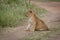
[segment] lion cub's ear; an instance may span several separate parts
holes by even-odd
[[[32,10],[28,11],[31,13],[32,13]]]

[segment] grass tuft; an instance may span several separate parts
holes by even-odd
[[[37,14],[42,14],[45,13],[45,10],[41,8],[42,9],[40,9],[33,5],[29,5],[29,0],[0,0],[0,27],[3,27],[1,28],[6,27],[12,27],[20,25],[23,25],[23,22],[24,24],[27,18],[24,16],[27,9],[28,10],[30,8],[35,11],[36,11]],[[39,16],[40,16],[41,15],[39,15]]]

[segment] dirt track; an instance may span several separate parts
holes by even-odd
[[[56,21],[60,22],[60,2],[38,2],[32,1],[31,3],[35,4],[37,7],[46,9],[48,11],[46,15],[45,13],[45,15],[42,19],[48,23],[51,22]]]
[[[40,8],[40,7],[46,9],[48,11],[46,15],[45,13],[45,16],[42,18],[48,26],[48,27],[52,29],[53,28],[57,28],[59,26],[60,29],[60,2],[45,2],[41,3],[43,2],[38,2],[32,1],[32,3],[36,5],[36,6]],[[51,35],[51,36],[46,39],[48,40],[60,40],[60,32],[58,32]]]
[[[32,1],[32,3],[36,5],[37,7],[41,7],[47,10],[48,10],[47,15],[46,13],[42,19],[46,22],[46,23],[49,27],[52,26],[54,26],[54,28],[57,24],[60,25],[60,3],[58,2],[46,2],[48,3],[35,2]],[[31,34],[31,32],[28,32],[24,31],[25,27],[26,26],[22,26],[20,27],[14,28],[13,32],[11,32],[7,34],[0,34],[3,36],[0,36],[0,40],[20,40],[25,37]],[[60,40],[60,35],[57,35],[60,34],[60,33],[59,33],[58,32],[56,36],[53,35],[53,37],[49,37],[48,40]]]

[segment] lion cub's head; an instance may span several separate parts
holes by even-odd
[[[32,10],[30,10],[26,12],[25,16],[27,17],[31,17],[33,14]]]

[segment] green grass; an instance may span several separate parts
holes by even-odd
[[[23,23],[25,23],[27,18],[25,16],[26,11],[30,8],[36,12],[39,16],[44,13],[45,13],[46,10],[41,8],[40,9],[35,6],[36,5],[31,5],[29,4],[29,0],[24,0],[26,1],[22,0],[2,0],[4,1],[0,0],[0,27],[13,27],[11,26],[15,27],[13,26],[23,25]]]
[[[28,3],[29,4],[27,0],[26,2],[22,0],[2,0],[4,1],[0,0],[0,26],[3,27],[10,26],[14,26],[18,24],[19,22],[22,23],[20,22],[24,20],[21,19],[25,19],[25,18],[24,14],[28,7]]]

